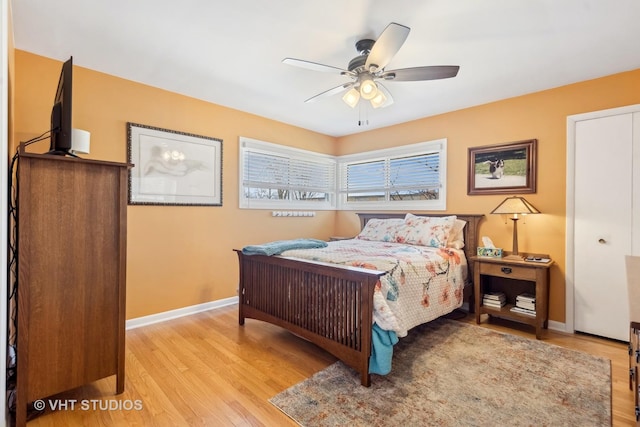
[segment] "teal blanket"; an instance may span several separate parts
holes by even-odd
[[[328,246],[327,242],[321,240],[305,238],[301,238],[299,239],[275,241],[263,244],[246,246],[242,249],[242,253],[246,255],[265,255],[269,256],[273,255],[277,255],[287,250],[296,249],[307,249],[320,248]]]
[[[391,370],[392,365],[393,347],[399,340],[395,332],[384,330],[375,323],[373,324],[372,345],[372,352],[370,358],[369,369],[369,373],[384,375],[388,374]]]

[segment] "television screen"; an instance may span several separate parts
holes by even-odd
[[[51,114],[51,141],[49,154],[65,155],[69,154],[72,147],[72,57],[63,64],[58,84]]]

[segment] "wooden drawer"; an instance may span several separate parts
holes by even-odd
[[[480,275],[484,274],[498,277],[502,277],[521,280],[536,281],[536,269],[512,265],[494,264],[484,262],[480,264]]]

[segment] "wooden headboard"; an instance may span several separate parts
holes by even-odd
[[[445,213],[412,213],[417,216],[423,216],[442,217],[454,215],[459,219],[467,222],[463,231],[465,244],[464,251],[468,261],[469,269],[469,280],[473,280],[473,263],[470,258],[476,255],[479,239],[479,224],[485,216],[482,214],[467,214]],[[370,219],[404,218],[407,213],[357,213],[360,219],[361,230]]]

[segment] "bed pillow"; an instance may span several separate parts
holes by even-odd
[[[398,228],[403,227],[405,222],[405,220],[401,218],[377,219],[374,218],[369,220],[361,232],[356,237],[356,239],[374,241],[395,242]]]
[[[405,218],[403,226],[399,228],[396,237],[396,242],[416,245],[440,248],[446,247],[448,242],[450,233],[456,220],[456,216],[438,217],[428,217],[418,216],[408,213]]]
[[[458,249],[464,248],[464,235],[463,230],[466,224],[466,221],[462,220],[456,218],[453,226],[450,232],[448,241],[447,242],[447,247]]]

